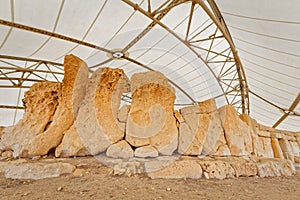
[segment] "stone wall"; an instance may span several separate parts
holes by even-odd
[[[278,162],[300,163],[300,133],[296,133],[274,129],[260,124],[249,116],[245,114],[239,115],[233,106],[229,105],[217,108],[215,100],[211,99],[189,106],[182,108],[178,111],[174,110],[175,90],[169,83],[167,78],[159,72],[153,71],[135,74],[130,81],[122,69],[99,68],[88,79],[88,67],[83,61],[72,55],[65,58],[65,76],[62,83],[43,82],[34,84],[26,94],[23,101],[26,108],[24,116],[16,126],[0,129],[0,152],[11,151],[14,157],[29,157],[46,155],[51,150],[55,150],[55,157],[63,157],[93,155],[104,153],[107,158],[121,159],[148,158],[154,159],[166,156],[193,157],[193,158],[214,157],[222,159],[212,163],[211,160],[193,161],[189,169],[196,169],[200,166],[204,176],[213,177],[212,173],[213,169],[220,167],[230,176],[233,165],[238,166],[234,173],[244,174],[241,167],[245,167],[243,163],[233,161],[234,157],[249,158],[256,159],[256,169],[263,174],[264,167],[271,168]],[[131,91],[132,100],[131,105],[123,105],[120,109],[121,95]],[[187,161],[175,163],[170,168],[183,169]],[[189,176],[199,177],[199,174],[190,174]],[[162,176],[151,172],[151,176]],[[263,159],[271,159],[272,164]],[[228,159],[224,165],[223,158]]]

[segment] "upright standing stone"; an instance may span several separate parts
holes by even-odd
[[[4,128],[0,143],[1,150],[13,150],[13,157],[26,157],[29,149],[31,149],[31,145],[34,139],[39,135],[44,133],[44,131],[48,129],[50,124],[53,120],[53,116],[58,105],[59,100],[61,97],[61,83],[45,82],[39,82],[41,83],[36,83],[25,93],[25,97],[23,100],[25,107],[25,112],[23,117],[16,125],[12,127],[8,127]],[[34,152],[33,148],[30,153],[32,154],[41,153],[39,152]]]
[[[279,142],[277,138],[271,138],[272,149],[273,149],[274,154],[274,158],[277,158],[284,159],[284,156],[280,146]]]
[[[252,147],[252,140],[250,134],[250,130],[246,123],[243,122],[239,117],[235,109],[232,105],[225,105],[219,109],[220,115],[220,116],[225,133],[225,137],[231,153],[233,155],[240,156],[244,155],[248,155],[251,153]]]
[[[81,139],[78,134],[77,130],[74,123],[67,131],[65,131],[63,139],[61,143],[55,150],[55,156],[58,157],[64,157],[79,156],[83,156],[90,155],[90,154],[86,148],[84,146],[81,141]]]
[[[281,138],[283,139],[279,139],[279,143],[283,153],[284,157],[289,160],[293,162],[294,162],[294,155],[291,145],[287,139],[286,138],[286,137]]]
[[[161,72],[151,71],[149,72],[136,74],[132,76],[131,81],[132,105],[128,117],[126,128],[126,140],[133,146],[138,147],[148,145],[152,146],[157,149],[160,154],[165,155],[171,155],[176,150],[178,142],[178,132],[176,124],[176,120],[173,114],[174,110],[175,92],[173,87],[168,82],[168,80]]]
[[[123,70],[119,69],[101,68],[94,72],[87,86],[87,93],[84,100],[81,105],[79,111],[78,116],[75,122],[76,128],[83,144],[92,155],[94,155],[104,151],[111,145],[123,139],[124,135],[124,128],[118,120],[117,116],[119,109],[122,94],[129,91],[129,81]]]
[[[263,137],[259,137],[259,140],[261,144],[262,150],[261,155],[262,153],[262,157],[270,158],[274,158],[273,147],[271,142],[271,138]]]
[[[259,135],[258,137],[259,130],[259,126],[257,122],[248,115],[246,114],[241,114],[240,117],[240,119],[246,123],[250,129],[250,133],[252,141],[252,154],[256,155],[257,156],[262,156],[262,152],[263,152],[261,144],[259,140]]]
[[[180,124],[179,133],[179,138],[178,153],[186,155],[200,155],[201,153],[207,155],[215,155],[221,145],[226,145],[226,143],[222,126],[218,110],[214,99],[210,99],[206,101],[201,102],[194,106],[186,107],[180,110],[182,116],[184,120],[184,122]]]
[[[60,143],[63,137],[64,132],[70,128],[74,121],[77,115],[79,106],[85,95],[85,88],[88,81],[88,68],[85,62],[73,55],[67,55],[64,60],[64,78],[62,84],[62,94],[52,122],[47,130],[42,134],[40,134],[33,140],[28,149],[28,155],[32,156],[41,155],[47,154],[50,149],[57,147]]]

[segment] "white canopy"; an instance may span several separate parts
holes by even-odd
[[[300,4],[294,0],[282,3],[274,0],[263,1],[226,1],[216,0],[217,8],[214,1],[168,0],[161,1],[153,0],[65,0],[59,1],[37,0],[0,0],[0,125],[13,125],[22,115],[22,97],[29,86],[36,82],[45,80],[61,81],[63,77],[63,56],[72,53],[86,61],[92,71],[101,66],[122,68],[129,77],[135,73],[150,70],[158,70],[165,74],[176,89],[176,108],[188,105],[211,98],[216,98],[218,106],[232,103],[240,113],[248,113],[259,122],[269,126],[278,125],[279,128],[299,131],[300,113],[299,100],[294,101],[300,92],[299,40],[300,26],[300,17],[297,13]],[[123,101],[131,101],[125,94]],[[223,23],[222,15],[228,27]],[[284,120],[277,121],[283,116]]]

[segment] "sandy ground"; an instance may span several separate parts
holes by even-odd
[[[65,175],[60,177],[40,180],[15,180],[7,179],[0,175],[0,199],[90,199],[236,199],[266,199],[279,200],[300,199],[300,169],[297,169],[296,175],[291,177],[282,177],[260,178],[256,177],[229,179],[223,180],[205,180],[204,178],[199,180],[177,180],[157,179],[153,180],[144,175],[140,175],[131,177],[109,175],[110,169],[100,163],[95,159],[91,157],[87,158],[78,158],[65,160],[75,165],[83,171],[82,176],[74,176],[73,174]]]

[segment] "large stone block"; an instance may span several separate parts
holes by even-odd
[[[294,174],[295,172],[295,167],[294,167],[292,162],[288,160],[278,159],[265,158],[260,158],[258,163],[257,161],[258,175],[259,177],[263,177],[282,176],[290,176]]]
[[[184,120],[184,122],[180,124],[179,133],[179,138],[178,153],[186,155],[200,155],[201,153],[205,155],[215,155],[220,147],[221,146],[226,144],[223,130],[218,110],[214,99],[210,99],[203,102],[198,103],[198,105],[186,107],[181,109],[180,112]]]
[[[259,140],[261,144],[262,150],[261,155],[262,153],[262,157],[270,158],[274,158],[274,154],[271,141],[271,138],[261,137],[259,137]]]
[[[90,155],[90,154],[86,148],[84,146],[81,141],[81,139],[78,134],[78,133],[74,123],[64,134],[63,140],[62,141],[60,145],[56,148],[55,152],[55,156],[58,157],[64,157],[79,156],[83,156]]]
[[[159,178],[174,179],[184,179],[189,178],[194,179],[198,179],[202,177],[202,170],[200,165],[194,160],[179,160],[181,161],[176,161],[169,165],[163,168],[156,171],[148,172],[148,176],[153,179]]]
[[[292,147],[289,141],[284,137],[283,139],[279,139],[279,143],[283,153],[284,158],[292,161],[293,163],[294,161],[294,155]]]
[[[259,129],[259,125],[256,120],[252,119],[249,115],[245,114],[241,114],[240,117],[240,119],[246,123],[250,129],[250,133],[252,141],[252,151],[251,153],[257,156],[262,156],[262,152],[263,152],[261,144],[259,140],[259,135],[258,137]]]
[[[234,169],[229,163],[221,161],[222,160],[209,160],[203,161],[201,160],[197,162],[201,165],[203,172],[203,174],[206,179],[217,179],[234,178],[236,175],[236,173]]]
[[[250,129],[239,117],[235,109],[232,105],[225,105],[219,109],[220,116],[225,133],[225,137],[229,148],[231,153],[231,155],[239,156],[246,155],[250,155],[252,151],[253,147],[252,146],[252,141],[250,133]]]
[[[85,94],[85,88],[88,81],[88,68],[85,62],[73,55],[67,55],[64,60],[64,78],[62,82],[62,94],[60,99],[59,97],[59,103],[55,112],[52,122],[47,129],[41,134],[37,135],[33,140],[28,146],[28,151],[20,155],[22,156],[26,155],[31,156],[42,155],[47,154],[49,150],[54,148],[58,146],[61,142],[63,137],[64,132],[70,128],[74,121],[77,115],[80,102],[82,101]]]
[[[149,72],[136,74],[132,76],[131,81],[132,102],[126,126],[126,140],[133,146],[138,147],[148,145],[150,145],[157,149],[160,154],[165,155],[170,155],[177,149],[178,139],[178,132],[176,124],[176,120],[173,114],[174,110],[175,92],[173,87],[168,82],[168,80],[161,72],[151,71]]]
[[[13,165],[5,171],[4,175],[6,178],[15,179],[31,179],[36,180],[40,179],[57,177],[64,174],[68,174],[72,173],[75,169],[76,167],[73,165],[69,163],[64,163],[60,162],[56,163],[45,163],[39,162],[41,163],[22,163],[18,165]]]
[[[235,171],[235,173],[236,177],[245,177],[256,176],[257,174],[258,173],[256,164],[252,160],[247,157],[223,157],[219,158],[215,158],[224,162],[228,163],[232,166]]]
[[[284,159],[284,156],[278,140],[277,138],[271,138],[271,143],[274,154],[274,158],[277,158]]]
[[[293,141],[290,141],[291,147],[292,147],[293,155],[299,157],[300,157],[300,148],[297,142]]]
[[[7,127],[3,129],[3,133],[0,144],[2,150],[13,150],[14,157],[26,157],[28,153],[32,154],[41,153],[46,153],[49,151],[40,152],[36,152],[31,146],[34,139],[40,134],[44,134],[45,130],[49,129],[49,125],[52,123],[54,114],[57,108],[59,100],[61,97],[61,83],[45,82],[39,82],[41,83],[36,83],[31,87],[29,91],[25,92],[25,96],[23,100],[25,107],[25,112],[23,117],[15,126],[11,127]],[[30,148],[31,152],[28,152]]]
[[[117,116],[119,109],[122,94],[129,91],[129,81],[123,70],[119,69],[100,68],[94,72],[87,86],[87,93],[80,107],[75,123],[76,128],[83,144],[92,155],[94,155],[104,151],[111,145],[123,139],[124,135],[124,124],[119,122]]]

